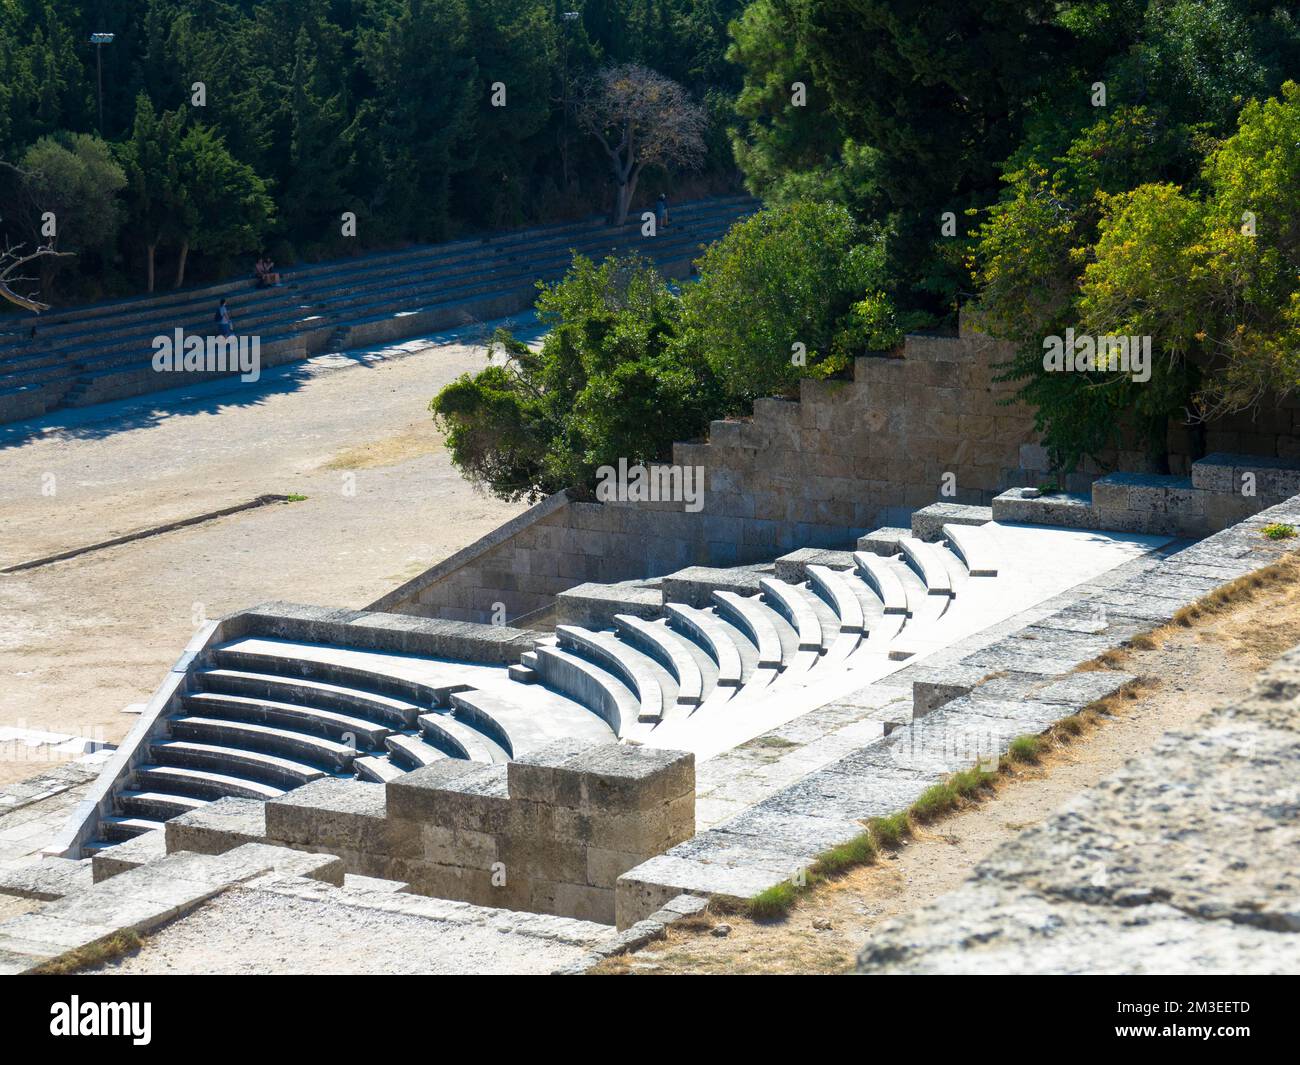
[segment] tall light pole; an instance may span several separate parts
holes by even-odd
[[[116,34],[110,33],[91,33],[90,43],[96,45],[99,125],[101,140],[104,134],[103,111],[102,76],[102,46],[113,42]]]

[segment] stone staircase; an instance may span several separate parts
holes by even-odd
[[[616,228],[593,219],[290,269],[282,287],[260,290],[245,279],[208,287],[50,312],[37,319],[0,317],[0,423],[35,417],[55,408],[86,405],[186,385],[217,373],[159,373],[152,368],[152,338],[182,329],[187,336],[211,333],[218,299],[227,297],[238,335],[259,337],[263,367],[356,346],[387,342],[519,311],[533,304],[536,280],[558,280],[576,252],[593,257],[634,250],[652,259],[669,275],[685,274],[703,246],[720,237],[735,220],[757,208],[751,197],[733,196],[685,203],[674,209],[674,226],[653,238],[641,238],[639,220]]]

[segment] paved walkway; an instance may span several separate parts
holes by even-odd
[[[483,341],[497,322],[468,333],[453,333],[269,370],[253,385],[232,380],[52,415],[0,429],[0,568],[251,500],[265,493],[306,495],[302,502],[272,505],[19,573],[0,575],[0,671],[9,679],[0,691],[0,724],[117,741],[134,719],[122,708],[145,700],[202,619],[276,598],[359,608],[523,510],[476,492],[453,468],[427,412],[428,401],[447,381],[485,365]],[[26,771],[0,764],[0,776],[18,780]]]

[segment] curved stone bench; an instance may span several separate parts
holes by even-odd
[[[972,577],[983,576],[996,577],[998,573],[998,566],[995,549],[987,533],[981,526],[946,524],[942,527],[943,534],[965,565],[968,573]]]
[[[756,599],[748,599],[729,591],[715,590],[712,594],[713,601],[718,604],[720,611],[747,633],[755,645],[758,655],[757,665],[759,670],[766,668],[780,668],[783,658],[780,636],[769,614],[769,609]]]
[[[119,809],[126,815],[158,821],[165,821],[173,817],[206,806],[211,800],[180,794],[158,791],[125,790],[117,796]]]
[[[155,830],[163,828],[163,822],[145,818],[112,815],[103,818],[101,822],[101,830],[104,838],[110,841],[125,841]]]
[[[805,597],[805,591],[778,578],[760,578],[759,584],[764,593],[771,599],[774,609],[778,610],[796,630],[798,638],[798,650],[803,651],[814,650],[820,652],[823,645],[822,625],[814,609]]]
[[[899,542],[905,557],[920,576],[929,595],[939,595],[950,597],[954,594],[946,566],[934,547],[914,537],[906,537]]]
[[[609,743],[615,738],[611,726],[599,710],[590,708],[577,699],[541,684],[504,683],[493,687],[458,693],[452,696],[457,716],[464,723],[493,739],[514,759],[561,739],[579,739],[594,743]],[[622,690],[623,697],[635,707],[635,701],[625,687],[606,674],[606,679]],[[561,656],[569,653],[554,649]]]
[[[403,776],[405,771],[388,759],[374,756],[365,756],[355,759],[354,768],[359,779],[371,782],[383,784]]]
[[[743,677],[741,656],[727,629],[711,613],[679,603],[666,603],[664,609],[670,620],[693,636],[706,648],[718,667],[719,673],[717,683],[719,687],[739,687]]]
[[[320,768],[289,759],[256,751],[177,739],[150,743],[150,751],[153,761],[165,765],[212,771],[219,774],[271,782],[282,788],[291,789],[327,775]]]
[[[264,800],[278,797],[284,794],[284,789],[245,777],[178,765],[145,765],[134,771],[136,788],[179,795],[195,795],[212,800],[224,797],[234,797]]]
[[[378,693],[394,699],[413,702],[423,710],[449,706],[451,693],[474,687],[478,676],[488,677],[497,673],[494,668],[466,663],[431,661],[414,656],[252,636],[237,639],[213,649],[215,663],[222,668],[318,681],[338,687]],[[419,675],[444,671],[449,675],[445,682],[436,677]]]
[[[606,634],[592,631],[579,626],[561,624],[556,626],[555,633],[560,644],[590,656],[624,679],[637,695],[640,703],[637,721],[657,723],[662,720],[664,709],[664,696],[659,680],[641,663],[627,655],[628,647]]]
[[[271,700],[282,703],[297,703],[318,707],[382,722],[400,728],[413,728],[422,709],[417,704],[371,691],[304,678],[231,669],[214,668],[198,671],[195,675],[202,690]]]
[[[612,619],[622,637],[665,665],[677,680],[678,686],[677,704],[689,707],[698,705],[702,699],[703,675],[687,641],[669,627],[627,614],[615,614]]]
[[[184,706],[200,716],[277,725],[304,732],[317,733],[337,741],[350,741],[360,750],[383,750],[383,740],[394,730],[390,727],[333,711],[298,704],[278,702],[264,698],[212,692],[187,693],[183,698]]]
[[[357,752],[355,747],[325,738],[262,724],[196,716],[173,718],[169,723],[170,734],[174,739],[210,744],[219,747],[235,747],[324,765],[337,772],[349,769]]]
[[[908,612],[907,597],[902,583],[897,573],[892,569],[887,558],[870,552],[859,551],[854,553],[854,558],[867,585],[875,592],[882,602],[885,614],[901,614],[905,616]]]
[[[829,599],[840,622],[840,632],[860,634],[865,630],[865,618],[861,603],[852,587],[841,573],[825,566],[812,564],[805,567],[811,582]]]
[[[640,712],[640,701],[625,685],[599,666],[557,647],[539,646],[537,650],[537,667],[544,680],[602,717],[614,732],[616,737],[623,738],[638,720]]]
[[[458,720],[451,713],[428,713],[420,716],[419,725],[429,743],[445,750],[454,757],[461,757],[475,762],[496,763],[509,761],[510,753],[508,749],[478,730]]]
[[[394,761],[400,766],[407,769],[416,769],[447,758],[447,754],[416,737],[400,734],[387,737],[385,741],[386,747]]]

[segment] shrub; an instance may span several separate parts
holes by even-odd
[[[736,408],[765,395],[794,393],[801,377],[823,378],[844,369],[863,342],[854,332],[881,342],[889,339],[888,324],[892,311],[879,291],[884,277],[880,245],[860,243],[863,235],[844,207],[825,203],[801,202],[766,210],[735,225],[699,262],[700,279],[684,296],[683,348],[695,354],[694,362],[707,363]],[[858,302],[866,302],[859,324],[851,313]]]

